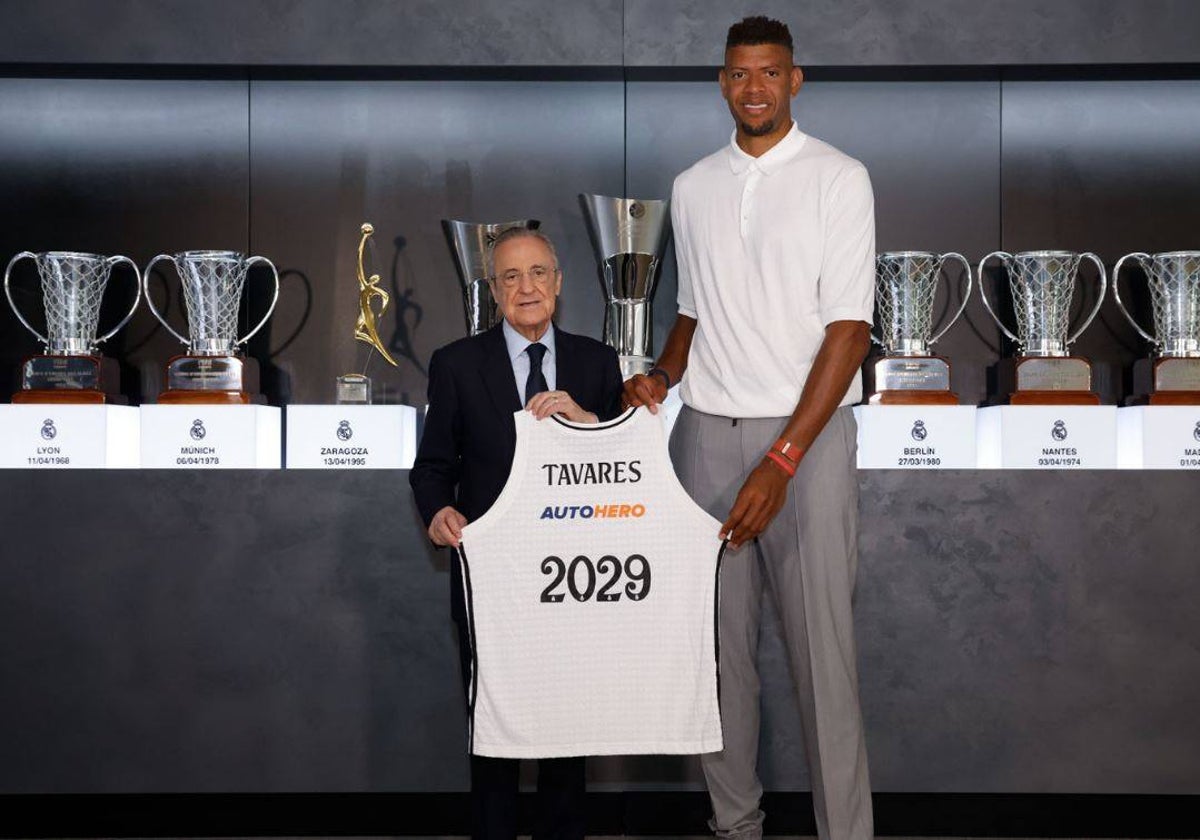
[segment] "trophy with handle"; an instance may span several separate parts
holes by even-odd
[[[1200,405],[1200,251],[1175,251],[1152,254],[1138,252],[1125,255],[1115,265],[1113,275],[1113,294],[1118,308],[1136,331],[1154,347],[1154,358],[1136,363],[1134,370],[1134,402],[1148,401],[1152,405]],[[1120,296],[1119,279],[1123,263],[1134,258],[1144,271],[1150,292],[1153,316],[1153,334],[1145,330],[1128,311]]]
[[[386,291],[379,287],[380,275],[376,274],[367,275],[364,262],[366,248],[374,230],[373,225],[365,221],[360,228],[361,236],[357,251],[357,276],[359,291],[359,312],[354,331],[354,339],[369,345],[371,349],[361,373],[350,373],[337,376],[335,402],[340,405],[371,405],[373,397],[372,381],[365,372],[375,351],[389,364],[395,368],[398,364],[388,351],[378,333],[378,322],[388,310],[391,298]],[[378,313],[373,306],[374,301],[379,301]]]
[[[999,370],[1000,394],[1009,393],[1008,400],[1012,405],[1100,405],[1100,398],[1092,389],[1092,368],[1088,359],[1070,354],[1069,347],[1094,320],[1103,302],[1107,286],[1104,264],[1096,254],[1053,250],[1014,253],[997,251],[987,255],[979,262],[979,291],[986,309],[1005,335],[1017,343],[1019,351],[1014,359],[1002,360]],[[999,258],[1007,270],[1017,328],[1014,332],[998,317],[986,294],[983,273],[985,265],[993,258]],[[1098,292],[1095,304],[1083,322],[1073,333],[1069,333],[1071,301],[1076,287],[1080,263],[1086,258],[1098,268]]]
[[[136,264],[126,256],[104,256],[86,253],[59,251],[36,253],[23,251],[9,261],[4,278],[5,294],[19,321],[43,344],[44,354],[27,358],[22,366],[21,389],[13,397],[13,403],[76,403],[89,404],[124,403],[125,399],[120,395],[119,368],[115,360],[98,354],[98,348],[124,326],[133,316],[140,300],[141,284],[137,285],[132,305],[118,324],[102,336],[97,337],[101,303],[113,266],[124,263],[137,270]],[[34,328],[19,310],[11,294],[10,279],[13,268],[22,258],[35,261],[41,282],[46,324],[45,336]]]
[[[879,335],[872,333],[872,339],[883,347],[884,355],[875,365],[875,392],[870,398],[869,403],[888,405],[922,404],[931,405],[958,405],[958,396],[950,390],[950,363],[943,357],[931,354],[930,349],[963,314],[972,288],[972,268],[964,256],[955,252],[941,254],[919,251],[881,252],[876,259],[876,299],[879,312]],[[934,334],[934,301],[944,265],[950,259],[963,265],[965,283],[960,306],[941,330]]]
[[[161,254],[152,259],[143,273],[142,283],[151,311],[167,330],[189,348],[187,352],[168,361],[165,379],[166,388],[158,395],[158,402],[164,404],[249,404],[258,400],[257,367],[240,354],[240,348],[263,327],[272,314],[279,297],[279,274],[270,260],[261,256],[247,257],[236,251],[196,250],[171,255]],[[171,260],[181,280],[187,314],[189,337],[185,338],[171,326],[154,304],[149,292],[149,281],[153,267],[161,260]],[[241,337],[237,337],[237,320],[245,281],[249,268],[260,263],[269,267],[274,277],[274,292],[268,310],[256,326]]]
[[[599,265],[600,280],[606,303],[603,330],[604,341],[617,350],[623,377],[646,373],[653,366],[652,327],[652,302],[667,236],[669,216],[669,202],[664,200],[648,200],[580,194]]]
[[[498,235],[509,228],[522,227],[534,230],[540,228],[540,220],[531,219],[494,223],[477,223],[444,219],[442,225],[454,258],[463,295],[465,315],[468,335],[473,336],[485,331],[499,323],[497,308],[488,283],[488,260],[490,246]]]

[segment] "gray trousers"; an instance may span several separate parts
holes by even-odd
[[[780,618],[801,715],[818,831],[821,840],[867,840],[874,835],[865,741],[859,704],[851,602],[857,565],[856,424],[850,407],[838,409],[802,460],[782,510],[756,542],[725,554],[720,585],[720,697],[724,751],[701,757],[714,812],[711,826],[721,838],[758,838],[762,836],[761,783],[756,770],[760,722],[760,683],[756,668],[762,586],[765,579]],[[696,503],[723,522],[742,484],[786,426],[787,418],[730,420],[684,407],[673,429],[670,444],[672,460],[681,481]]]

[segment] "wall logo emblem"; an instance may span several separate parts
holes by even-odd
[[[203,439],[206,437],[207,431],[201,419],[195,419],[189,431],[191,438],[198,441]]]
[[[349,441],[353,436],[353,431],[349,421],[345,420],[340,420],[336,433],[337,437],[342,441]]]
[[[1066,440],[1068,436],[1068,431],[1064,421],[1060,420],[1056,420],[1051,431],[1051,437],[1056,441],[1060,442]]]
[[[56,437],[58,432],[53,420],[54,419],[46,419],[41,427],[40,432],[41,437],[46,440],[52,440]],[[1198,426],[1198,430],[1200,430],[1200,426]]]
[[[928,432],[923,421],[919,419],[914,422],[910,434],[914,441],[923,441],[927,438]]]
[[[629,207],[629,215],[634,219],[641,219],[645,213],[645,206],[638,202],[633,202]]]

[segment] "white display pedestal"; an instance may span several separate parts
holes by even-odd
[[[855,407],[855,414],[858,424],[858,468],[863,469],[974,469],[977,465],[976,428],[976,406],[898,405],[866,405]]]
[[[105,405],[21,404],[17,405],[0,405],[0,468],[87,468],[135,468],[139,466],[139,410],[133,407]]]
[[[977,413],[977,430],[980,468],[1027,469],[1115,469],[1117,465],[1116,406],[996,406],[979,409]]]
[[[417,409],[409,406],[395,405],[291,405],[286,408],[286,468],[291,469],[408,469],[412,467],[416,452]]]
[[[279,408],[270,406],[142,405],[141,410],[141,467],[146,468],[177,469],[278,469],[281,465],[281,413]]]
[[[1118,455],[1119,467],[1129,469],[1200,469],[1200,406],[1137,406],[1117,409],[1119,444]]]

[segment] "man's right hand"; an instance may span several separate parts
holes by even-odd
[[[656,414],[658,410],[657,406],[666,400],[668,391],[664,383],[659,377],[637,374],[624,383],[622,398],[623,403],[628,407],[637,407],[646,406],[652,414]]]
[[[463,527],[468,524],[467,519],[452,506],[445,506],[436,513],[431,521],[427,532],[429,537],[434,544],[440,546],[458,547],[461,540]]]

